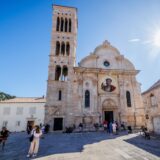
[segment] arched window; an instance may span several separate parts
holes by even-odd
[[[126,91],[126,95],[127,105],[129,107],[131,107],[131,96],[129,91]]]
[[[66,44],[66,53],[68,57],[70,53],[70,45],[68,41]]]
[[[60,52],[60,42],[58,40],[56,43],[56,55],[58,56]]]
[[[85,108],[91,107],[90,106],[90,93],[87,89],[85,92]]]
[[[61,19],[61,31],[63,31],[64,25],[64,21],[62,17]]]
[[[63,41],[61,44],[61,54],[64,55],[65,53],[65,43]]]
[[[62,99],[62,91],[60,89],[58,95],[58,100],[61,101]]]
[[[69,32],[71,32],[72,24],[71,19],[69,19]]]
[[[59,31],[60,20],[58,16],[57,18],[57,22],[56,31]]]
[[[67,66],[63,66],[63,67],[62,80],[65,81],[67,81],[68,74],[68,70]]]
[[[68,28],[68,21],[65,17],[65,32],[67,32]]]
[[[56,66],[55,75],[55,80],[59,81],[60,80],[61,72],[61,67],[60,66]]]

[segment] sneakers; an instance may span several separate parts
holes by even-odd
[[[28,158],[33,157],[33,158],[37,156],[37,154],[33,154],[32,157],[29,153],[26,157]]]
[[[36,157],[38,155],[34,154],[33,153],[32,157]]]
[[[26,157],[28,158],[32,156],[30,155],[29,153]]]

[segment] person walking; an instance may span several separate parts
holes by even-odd
[[[119,133],[119,124],[116,120],[115,122],[116,126],[116,135],[120,134]]]
[[[31,133],[32,129],[32,125],[28,123],[27,126],[27,131],[28,135]]]
[[[83,130],[83,124],[81,123],[80,122],[79,127],[80,132],[84,131]]]
[[[33,140],[31,142],[29,150],[27,157],[36,157],[38,152],[39,146],[40,137],[42,136],[42,132],[39,126],[37,124],[33,130],[32,129],[31,136],[33,136]]]
[[[104,131],[107,131],[108,123],[105,119],[103,122]]]
[[[0,133],[0,143],[2,143],[2,150],[4,150],[5,144],[6,141],[9,135],[9,132],[6,127],[2,127],[2,131]]]
[[[116,131],[117,127],[117,126],[115,122],[113,122],[112,127],[113,133],[116,134],[116,133],[117,129]]]
[[[111,135],[113,130],[112,126],[112,122],[109,122],[109,132]]]

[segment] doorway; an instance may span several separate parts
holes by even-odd
[[[30,134],[30,133],[32,130],[34,126],[35,122],[34,120],[27,120],[27,124],[26,129],[28,134]]]
[[[108,122],[113,122],[114,118],[113,115],[113,111],[105,111],[104,114],[104,119]]]
[[[27,122],[27,126],[31,126],[32,129],[34,126],[34,120],[28,120]]]
[[[54,124],[53,129],[54,131],[63,130],[63,118],[54,118]]]

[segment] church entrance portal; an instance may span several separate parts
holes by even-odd
[[[114,119],[113,115],[113,111],[105,111],[104,113],[104,117],[107,122],[113,122]]]
[[[53,129],[54,131],[63,130],[63,118],[54,118],[54,122]]]

